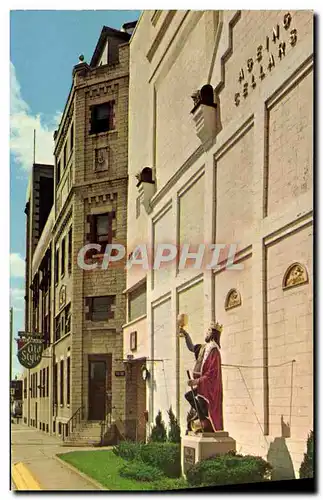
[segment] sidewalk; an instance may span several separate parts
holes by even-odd
[[[50,436],[40,431],[22,424],[11,424],[11,463],[23,462],[31,472],[40,485],[42,490],[69,490],[73,491],[94,490],[98,490],[94,485],[57,461],[54,456],[59,453],[64,453],[77,450],[78,451],[93,450],[93,447],[85,448],[71,448],[62,446],[62,441],[56,437]]]

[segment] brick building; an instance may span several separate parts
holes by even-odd
[[[188,329],[196,343],[202,340],[210,321],[216,319],[223,324],[222,347],[225,428],[237,442],[237,451],[266,457],[275,467],[274,478],[297,476],[309,432],[313,427],[312,255],[313,217],[312,149],[313,131],[313,13],[305,11],[145,11],[139,20],[130,43],[128,232],[128,253],[144,242],[153,253],[159,243],[174,243],[179,249],[185,244],[237,244],[235,264],[243,264],[241,269],[226,269],[226,259],[222,256],[216,269],[186,267],[181,270],[178,259],[158,270],[134,265],[127,272],[127,322],[124,326],[124,355],[138,371],[144,359],[150,374],[146,382],[146,408],[142,397],[136,408],[139,418],[143,410],[148,410],[148,433],[159,408],[165,419],[167,409],[173,405],[184,432],[188,407],[183,396],[187,389],[186,369],[192,369],[193,357],[176,334],[177,313],[188,313]]]
[[[127,23],[121,32],[104,26],[90,62],[86,63],[82,57],[73,70],[73,81],[58,130],[54,133],[55,149],[55,167],[34,165],[27,202],[26,275],[26,331],[42,331],[44,338],[44,350],[41,362],[37,367],[24,372],[24,423],[70,440],[100,441],[102,432],[125,433],[125,391],[126,377],[115,377],[115,371],[123,371],[122,325],[125,321],[125,299],[123,292],[126,284],[124,268],[102,270],[99,265],[106,246],[115,241],[126,245],[127,217],[127,180],[129,57],[129,42],[135,23]],[[78,252],[88,243],[97,244],[97,250],[86,252],[84,259],[86,270],[78,265]]]

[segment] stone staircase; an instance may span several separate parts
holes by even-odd
[[[82,420],[79,424],[65,439],[62,446],[79,446],[77,447],[86,446],[99,446],[101,442],[101,421],[92,421]]]

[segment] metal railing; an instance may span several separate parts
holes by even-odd
[[[67,437],[69,437],[72,432],[77,428],[83,419],[84,413],[84,404],[77,409],[69,420],[65,425],[65,431],[63,435],[63,440],[64,442]]]

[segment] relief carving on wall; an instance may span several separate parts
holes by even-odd
[[[101,171],[108,170],[109,166],[109,148],[107,147],[102,147],[104,148],[99,148],[95,149],[95,171]]]
[[[59,309],[60,309],[65,305],[66,301],[66,286],[64,285],[62,285],[59,292]]]
[[[226,297],[225,304],[225,310],[227,310],[240,306],[242,302],[241,300],[241,296],[238,290],[236,289],[231,289],[228,293]]]
[[[283,289],[285,289],[302,284],[308,283],[308,274],[306,268],[301,264],[297,262],[289,266],[284,275],[283,282]]]

